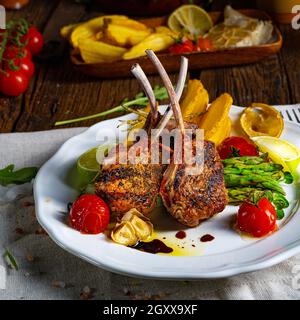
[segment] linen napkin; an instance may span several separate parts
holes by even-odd
[[[43,231],[36,221],[34,209],[34,200],[32,194],[32,184],[28,183],[22,186],[0,187],[0,249],[2,254],[7,248],[16,259],[19,267],[19,271],[9,268],[4,259],[0,260],[0,299],[300,299],[300,254],[276,266],[260,271],[224,279],[186,282],[182,281],[166,281],[137,279],[114,274],[96,267],[68,253],[55,244]],[[62,143],[71,137],[82,132],[85,128],[77,128],[28,133],[0,134],[0,168],[12,163],[17,167],[30,166],[40,166],[55,153]]]

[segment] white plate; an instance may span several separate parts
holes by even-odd
[[[78,157],[87,150],[100,144],[96,138],[98,134],[103,135],[105,130],[119,127],[120,120],[135,118],[133,114],[118,118],[101,122],[93,126],[83,133],[68,140],[59,150],[40,170],[35,180],[34,189],[37,217],[39,222],[57,244],[66,250],[104,269],[114,272],[139,277],[165,279],[195,279],[227,277],[268,267],[280,262],[300,252],[300,211],[298,207],[298,189],[294,186],[287,186],[286,190],[291,204],[286,213],[285,219],[280,223],[280,230],[268,237],[260,240],[247,239],[240,236],[231,226],[232,220],[237,210],[237,207],[228,206],[225,211],[194,229],[186,229],[187,239],[180,240],[175,238],[176,231],[184,228],[175,222],[164,212],[160,213],[160,227],[158,233],[158,238],[167,237],[166,242],[173,247],[178,254],[182,253],[181,246],[185,247],[184,252],[192,256],[177,256],[157,255],[143,252],[113,243],[103,235],[84,235],[69,227],[66,222],[67,204],[75,199],[78,193],[70,181],[70,175]],[[282,137],[300,147],[300,126],[287,122]],[[205,234],[212,234],[215,238],[212,242],[201,243],[199,238]],[[232,107],[231,116],[233,120],[237,119],[242,109],[238,107]]]

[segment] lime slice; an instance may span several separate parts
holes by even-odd
[[[300,162],[300,150],[295,146],[289,142],[278,138],[267,136],[259,136],[251,138],[255,144],[259,147],[262,152],[268,152],[269,156],[274,162],[282,164],[284,166],[285,170],[290,171],[293,175],[298,177],[298,169]]]
[[[77,162],[77,170],[80,181],[80,183],[84,185],[85,184],[89,183],[93,180],[100,169],[100,166],[96,158],[97,151],[98,147],[96,147],[87,151],[79,157],[79,158]]]
[[[80,156],[77,162],[77,170],[80,182],[80,184],[85,185],[92,182],[92,181],[100,170],[101,169],[101,165],[103,158],[109,151],[112,147],[114,145],[110,144],[105,144],[107,145],[101,145],[97,147],[90,149],[84,153]]]
[[[188,34],[193,38],[204,35],[213,27],[213,23],[211,18],[209,14],[205,10],[198,6],[194,5],[183,5],[177,9],[169,16],[168,23],[169,28],[174,31],[181,33]]]

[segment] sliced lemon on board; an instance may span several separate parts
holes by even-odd
[[[268,152],[269,156],[273,161],[282,165],[286,169],[284,170],[290,171],[293,175],[298,177],[298,170],[300,162],[300,150],[295,146],[289,142],[284,140],[273,137],[267,136],[258,136],[251,138],[253,142],[257,145],[262,152]]]
[[[194,5],[183,5],[177,9],[169,16],[168,23],[169,28],[174,31],[180,33],[189,34],[192,38],[204,35],[213,27],[213,23],[211,18],[209,14],[205,10],[198,6]]]
[[[241,116],[240,121],[241,125],[243,129],[249,137],[264,136],[270,136],[279,138],[283,130],[284,126],[283,118],[279,112],[273,107],[269,105],[260,103],[253,103],[250,107],[246,108]]]

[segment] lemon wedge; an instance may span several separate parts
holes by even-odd
[[[295,146],[289,142],[278,138],[267,136],[258,136],[251,138],[253,142],[257,145],[262,152],[267,152],[272,160],[277,163],[282,164],[285,170],[290,171],[293,175],[298,177],[298,169],[300,162],[300,150]]]
[[[193,38],[204,35],[213,27],[213,23],[211,18],[209,14],[205,10],[198,6],[194,5],[183,5],[177,9],[169,16],[168,23],[169,28],[174,31],[180,33],[187,34]]]

